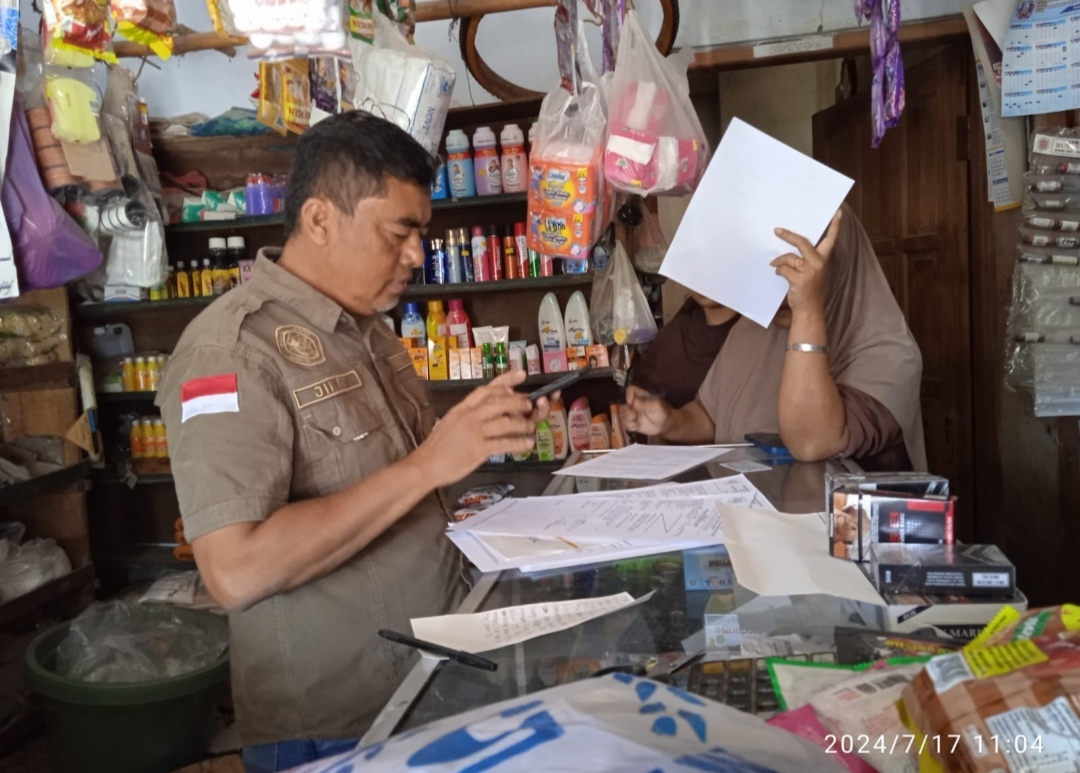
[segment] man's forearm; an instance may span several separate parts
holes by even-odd
[[[785,357],[781,384],[778,413],[780,434],[791,454],[802,461],[817,461],[835,456],[847,446],[849,437],[843,403],[829,367],[828,354],[788,351]],[[828,342],[823,312],[803,314],[794,314],[788,340],[789,345],[799,343],[827,346]]]
[[[681,408],[672,411],[661,435],[664,440],[672,444],[689,445],[702,445],[714,442],[715,436],[715,425],[711,418],[702,405],[697,400],[693,400]]]
[[[431,492],[434,488],[425,478],[422,461],[414,454],[335,494],[284,505],[263,522],[237,524],[205,535],[192,542],[196,561],[213,596],[227,609],[244,609],[270,596],[295,588],[336,569],[369,544]]]

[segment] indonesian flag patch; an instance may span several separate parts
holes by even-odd
[[[231,373],[199,378],[183,383],[181,389],[182,423],[195,416],[206,414],[231,413],[239,412],[237,373]]]

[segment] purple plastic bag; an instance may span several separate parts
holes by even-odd
[[[12,106],[11,130],[6,173],[0,193],[0,200],[11,237],[21,291],[59,287],[95,270],[102,264],[103,256],[95,243],[45,190],[38,169],[25,114],[20,102],[16,100]]]
[[[855,10],[858,21],[870,20],[870,43],[873,67],[873,80],[871,94],[872,119],[874,130],[873,147],[878,147],[886,131],[897,126],[902,116],[905,105],[905,88],[904,71],[899,42],[900,16],[900,0],[855,0]]]

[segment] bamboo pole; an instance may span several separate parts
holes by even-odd
[[[416,22],[423,22],[444,20],[546,7],[557,6],[557,0],[426,0],[416,4]]]
[[[221,51],[225,53],[232,49],[231,55],[235,55],[235,48],[239,46],[245,46],[249,43],[246,38],[225,36],[215,32],[197,32],[193,33],[174,36],[173,55],[178,55],[198,51],[208,50]],[[114,45],[114,51],[117,57],[123,58],[156,56],[147,46],[129,41],[115,40]]]

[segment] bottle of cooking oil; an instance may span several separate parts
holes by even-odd
[[[128,392],[138,391],[137,371],[134,358],[130,357],[125,357],[123,361],[122,380],[123,391]]]
[[[132,422],[130,433],[130,441],[131,455],[132,459],[141,459],[146,457],[146,445],[141,421],[137,419]]]
[[[160,383],[161,375],[158,358],[155,356],[149,356],[146,363],[147,383],[148,391],[157,391]]]
[[[153,420],[153,456],[157,458],[168,458],[168,450],[166,428],[162,419],[158,418]]]

